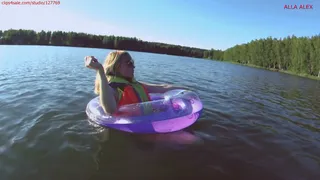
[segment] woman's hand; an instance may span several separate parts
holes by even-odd
[[[98,70],[103,67],[94,56],[87,56],[84,58],[85,64],[85,66],[88,68]]]

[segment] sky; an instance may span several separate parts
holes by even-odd
[[[209,49],[219,49],[224,50],[239,44],[247,43],[256,39],[271,37],[280,38],[286,37],[290,35],[303,36],[320,35],[320,0],[213,0],[94,0],[60,0],[60,5],[2,5],[3,0],[0,0],[0,30],[15,29],[31,29],[37,31],[56,31],[54,30],[81,32],[100,35],[110,35],[132,37],[136,37],[142,40],[156,42],[160,42],[185,46]],[[308,5],[312,5],[312,9],[284,9],[284,5]]]

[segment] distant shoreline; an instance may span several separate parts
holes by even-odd
[[[305,78],[315,80],[320,80],[320,77],[308,75],[309,74],[301,74],[295,73],[291,71],[280,70],[272,68],[265,68],[263,67],[250,64],[244,64],[232,61],[218,61],[220,62],[224,62],[234,64],[250,67],[254,68],[267,70],[269,71],[282,73],[296,76]],[[210,60],[212,59],[207,59]]]
[[[4,31],[0,31],[0,44],[9,45],[39,45],[56,46],[79,47],[97,48],[106,49],[120,49],[130,51],[144,52],[148,52],[160,54],[167,54],[172,55],[202,58],[205,51],[209,51],[206,49],[168,44],[164,43],[152,42],[145,41],[135,38],[129,37],[115,36],[111,35],[109,36],[88,34],[84,33],[71,32],[55,31],[51,32],[51,31],[45,32],[47,31],[36,32],[33,30],[11,29]]]
[[[73,47],[79,47],[105,49],[120,49],[130,51],[170,55],[188,57],[207,59],[228,62],[274,71],[281,72],[302,77],[318,80],[320,79],[320,65],[319,61],[320,55],[320,35],[309,37],[297,37],[293,35],[283,38],[278,39],[270,37],[263,39],[254,40],[248,43],[234,46],[223,51],[212,49],[210,50],[163,43],[145,41],[135,38],[129,37],[97,35],[73,32],[53,31],[44,32],[46,31],[36,32],[34,30],[10,29],[4,31],[0,30],[0,45],[27,45]]]
[[[267,68],[250,64],[244,64],[232,61],[223,61],[211,59],[205,58],[199,58],[197,59],[202,59],[212,61],[222,62],[234,64],[250,67],[254,68],[267,70],[270,71],[283,73],[292,75],[296,76],[310,79],[315,80],[320,80],[320,77],[308,75],[309,74],[298,74],[290,71],[280,70],[272,68]],[[91,48],[105,50],[113,50],[111,49],[103,48],[89,47],[85,47],[69,46],[65,46],[47,45],[21,45],[23,46],[44,46],[61,47],[66,47],[83,48]],[[20,45],[16,45],[0,44],[1,47],[1,45],[12,46],[20,46]],[[132,52],[136,52],[151,53],[153,52],[134,51]],[[157,53],[153,53],[153,54],[157,54],[170,55],[170,54]],[[186,56],[178,56],[180,57],[188,57]],[[173,56],[177,56],[178,55],[171,55]],[[190,57],[193,58],[197,58],[195,57]]]
[[[79,48],[90,48],[94,49],[109,50],[120,50],[118,49],[114,49],[104,48],[90,47],[74,46],[65,46],[49,45],[35,45],[37,44],[30,45],[26,45],[22,44],[18,45],[10,44],[0,44],[0,48],[2,46],[41,46],[58,47],[62,47]],[[147,53],[156,54],[167,55],[174,56],[185,57],[201,59],[206,59],[202,57],[198,57],[184,56],[175,55],[163,53],[156,53],[144,51],[129,50],[125,50],[125,51],[138,52]]]

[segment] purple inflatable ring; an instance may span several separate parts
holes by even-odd
[[[163,94],[150,94],[152,101],[142,103],[120,106],[119,111],[128,114],[136,114],[131,116],[112,116],[105,113],[99,103],[99,96],[94,98],[87,104],[86,113],[91,121],[101,126],[115,129],[127,132],[136,133],[165,133],[178,131],[190,126],[200,117],[203,107],[202,103],[197,94],[191,91],[178,89],[180,90],[175,90],[169,91]],[[140,111],[145,107],[152,107],[152,111],[147,112]]]

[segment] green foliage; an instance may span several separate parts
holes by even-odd
[[[3,32],[0,30],[0,44],[21,45],[44,45],[63,46],[86,47],[102,48],[113,49],[119,49],[135,51],[139,51],[183,56],[187,56],[201,58],[203,57],[203,53],[207,50],[203,49],[181,46],[154,42],[150,42],[139,40],[136,38],[132,38],[116,36],[109,36],[95,35],[83,33],[57,31],[49,32],[42,31],[38,33],[32,30],[20,30],[10,29]],[[3,37],[1,40],[1,35]]]
[[[2,44],[3,38],[2,36],[3,34],[2,30],[0,30],[0,44]]]
[[[296,74],[309,75],[314,76],[318,76],[320,72],[320,35],[314,36],[310,38],[306,37],[298,37],[294,36],[289,36],[283,39],[277,39],[269,37],[265,39],[261,39],[252,41],[246,44],[237,45],[220,53],[224,54],[220,56],[219,51],[212,49],[204,53],[204,58],[206,58],[223,61],[222,60],[234,62],[244,64],[256,66],[269,69],[285,71],[290,71]]]

